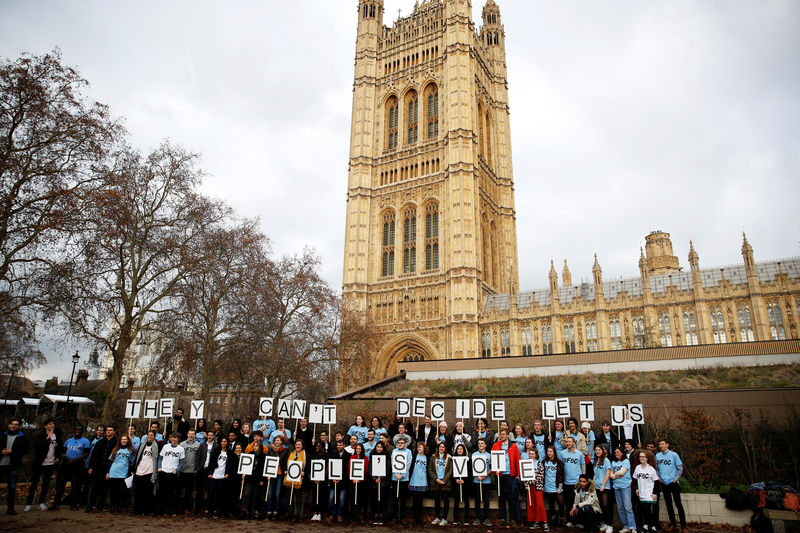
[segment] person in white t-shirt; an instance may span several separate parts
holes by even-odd
[[[155,433],[149,430],[145,437],[143,437],[136,455],[136,459],[134,467],[134,515],[141,516],[155,511],[153,504],[153,488],[157,480],[158,468],[159,446],[155,439]]]
[[[660,481],[657,470],[655,457],[653,453],[647,450],[639,450],[631,454],[638,459],[639,463],[636,467],[633,473],[632,482],[639,500],[640,514],[643,523],[642,530],[655,532],[659,530],[658,511],[658,495],[660,491]]]
[[[159,476],[158,483],[159,512],[162,514],[166,513],[175,517],[177,509],[178,489],[178,478],[185,456],[185,449],[179,445],[181,436],[179,432],[174,432],[169,435],[169,443],[162,447],[159,460]]]

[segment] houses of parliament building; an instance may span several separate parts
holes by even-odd
[[[596,256],[591,283],[574,284],[568,266],[551,264],[548,288],[530,291],[518,290],[517,244],[504,30],[495,0],[484,3],[479,29],[471,19],[471,0],[426,0],[418,3],[411,14],[385,27],[383,0],[359,0],[349,164],[342,301],[382,335],[372,359],[371,378],[393,375],[400,362],[511,356],[526,356],[799,338],[800,258],[756,263],[753,249],[744,235],[741,247],[743,264],[722,268],[701,269],[699,255],[691,244],[685,269],[674,254],[668,232],[651,232],[638,260],[639,277],[606,282]]]

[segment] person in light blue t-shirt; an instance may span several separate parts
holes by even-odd
[[[612,490],[610,477],[611,469],[611,462],[608,457],[605,446],[600,445],[594,446],[594,459],[592,464],[595,484],[598,497],[602,512],[602,520],[600,529],[600,533],[604,533],[605,529],[612,524],[613,516],[613,503],[611,499]]]
[[[409,481],[409,490],[412,494],[412,513],[414,524],[418,525],[422,523],[421,517],[422,505],[422,501],[428,490],[428,450],[425,443],[418,442],[416,448],[416,452],[413,458],[412,463],[411,473]]]
[[[630,463],[621,447],[614,448],[614,459],[611,463],[611,472],[610,477],[612,481],[619,514],[623,529],[620,531],[635,533],[636,529],[636,524],[632,508],[631,489],[631,470]]]
[[[363,443],[365,455],[369,458],[376,445],[378,441],[375,435],[375,431],[371,428],[367,431],[367,440]]]
[[[489,493],[491,481],[489,474],[489,470],[491,462],[491,456],[488,450],[488,444],[485,437],[478,437],[476,443],[477,451],[473,452],[472,457],[472,463],[474,475],[473,479],[474,487],[473,493],[475,498],[475,506],[476,518],[472,525],[480,525],[481,522],[485,525],[492,525],[488,518],[489,506]],[[484,475],[476,475],[479,471],[484,473]]]
[[[558,454],[564,466],[564,485],[563,490],[565,509],[570,509],[574,506],[575,488],[580,476],[585,470],[585,456],[575,448],[575,439],[572,435],[566,438],[567,448],[563,450]],[[566,527],[572,527],[572,523],[568,521]]]
[[[128,435],[122,434],[109,457],[109,464],[105,479],[109,481],[111,510],[112,513],[122,510],[125,503],[127,488],[125,481],[134,465],[135,453],[131,440]]]
[[[364,443],[366,439],[368,429],[362,416],[357,414],[354,424],[350,426],[350,427],[346,435],[351,436],[356,435],[359,443]]]
[[[262,431],[262,435],[270,435],[276,430],[276,425],[274,421],[266,416],[263,416],[258,419],[254,420],[251,426],[253,432],[258,430]]]
[[[277,420],[277,425],[275,430],[270,433],[269,438],[269,443],[272,444],[274,440],[275,436],[282,436],[282,442],[285,444],[290,442],[292,434],[291,430],[285,427],[284,420],[282,417]]]
[[[398,439],[396,447],[392,452],[391,457],[392,484],[393,516],[395,520],[402,523],[405,519],[406,505],[410,476],[410,471],[412,464],[412,452],[407,448],[405,439]],[[398,470],[398,466],[402,463],[396,457],[400,455],[405,456],[405,470]]]
[[[137,451],[141,441],[140,437],[136,436],[136,429],[132,423],[128,428],[128,434],[135,453]]]
[[[658,471],[658,475],[661,481],[661,488],[671,527],[675,528],[676,524],[675,515],[672,503],[673,499],[677,508],[681,527],[686,528],[686,521],[684,509],[682,505],[679,481],[683,471],[683,467],[682,462],[678,454],[670,450],[670,443],[668,439],[663,438],[658,441],[659,451],[655,456]]]

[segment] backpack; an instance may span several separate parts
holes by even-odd
[[[800,511],[800,499],[797,494],[789,489],[784,489],[785,495],[783,499],[783,507],[787,510],[796,511],[794,512]]]
[[[725,499],[725,507],[732,510],[742,510],[751,508],[751,500],[747,493],[744,492],[735,487],[731,487]]]

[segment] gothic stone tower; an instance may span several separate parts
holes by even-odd
[[[480,31],[471,21],[471,0],[427,0],[417,5],[410,16],[397,19],[391,27],[384,26],[383,0],[359,0],[349,167],[343,283],[343,303],[363,315],[369,325],[381,332],[381,345],[372,356],[374,365],[366,379],[392,374],[398,361],[480,357],[478,314],[489,295],[515,292],[518,285],[517,250],[504,34],[498,6],[491,0],[484,5]]]

